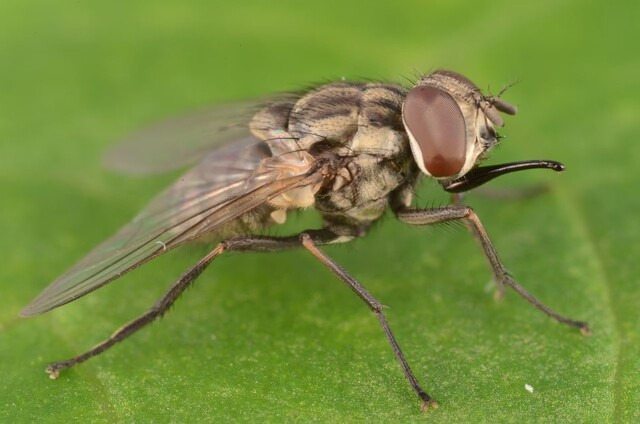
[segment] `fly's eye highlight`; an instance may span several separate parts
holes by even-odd
[[[457,103],[451,95],[437,88],[429,86],[418,86],[408,92],[403,107],[403,119],[411,141],[411,145],[414,156],[420,167],[434,177],[447,177],[456,175],[461,171],[465,163],[466,155],[466,129],[464,117]]]

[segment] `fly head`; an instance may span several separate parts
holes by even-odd
[[[501,127],[505,124],[499,113],[516,114],[516,107],[497,97],[486,97],[476,85],[465,77],[455,72],[439,70],[421,79],[408,93],[403,104],[402,112],[403,122],[409,138],[412,152],[417,164],[424,174],[444,181],[456,179],[464,175],[474,167],[480,158],[485,156],[499,141],[494,127]]]
[[[437,179],[447,192],[463,192],[477,187],[499,176],[528,169],[540,168],[549,169],[559,172],[565,169],[560,162],[546,160],[533,160],[490,166],[477,166],[499,141],[494,127],[503,127],[504,123],[501,114],[516,115],[517,108],[497,96],[484,96],[479,88],[463,75],[451,71],[439,70],[420,80],[406,95],[402,109],[402,118],[409,140],[414,159],[423,173]]]

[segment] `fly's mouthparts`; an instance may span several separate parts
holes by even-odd
[[[531,169],[549,169],[560,172],[564,171],[565,167],[562,163],[550,160],[532,160],[528,161],[514,162],[496,165],[476,167],[463,176],[443,185],[444,190],[453,193],[458,193],[468,191],[484,184],[499,176],[515,172]]]

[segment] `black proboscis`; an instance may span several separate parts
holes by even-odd
[[[559,162],[550,160],[531,160],[527,161],[513,162],[489,166],[483,166],[477,167],[468,172],[464,176],[444,184],[443,185],[444,190],[453,193],[459,193],[471,190],[480,186],[502,175],[530,169],[550,169],[561,173],[565,168],[563,164]]]

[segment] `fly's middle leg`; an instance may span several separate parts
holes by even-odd
[[[421,409],[424,411],[430,408],[438,408],[437,402],[423,390],[413,373],[388,323],[381,303],[360,283],[332,259],[318,249],[316,244],[310,235],[303,233],[300,237],[304,247],[353,291],[358,295],[376,315],[385,334],[392,348],[394,354],[411,386],[421,400]]]
[[[557,313],[545,305],[533,296],[514,280],[510,276],[500,260],[494,247],[479,218],[473,210],[466,206],[459,205],[450,207],[427,209],[402,209],[395,212],[398,219],[406,223],[414,225],[427,225],[456,220],[462,220],[472,228],[472,232],[479,240],[485,255],[489,262],[495,278],[505,285],[510,287],[530,303],[550,317],[566,325],[579,328],[584,336],[590,333],[588,323],[567,318]]]
[[[310,252],[321,262],[326,266],[359,297],[363,300],[372,311],[376,314],[382,328],[392,348],[393,352],[410,384],[422,402],[421,409],[437,408],[437,402],[423,390],[413,373],[387,321],[379,301],[345,270],[316,247],[320,245],[344,242],[364,234],[360,229],[342,228],[338,231],[328,228],[320,230],[311,230],[303,232],[299,235],[283,238],[252,236],[231,239],[225,242],[226,249],[230,251],[273,251],[302,246]]]

